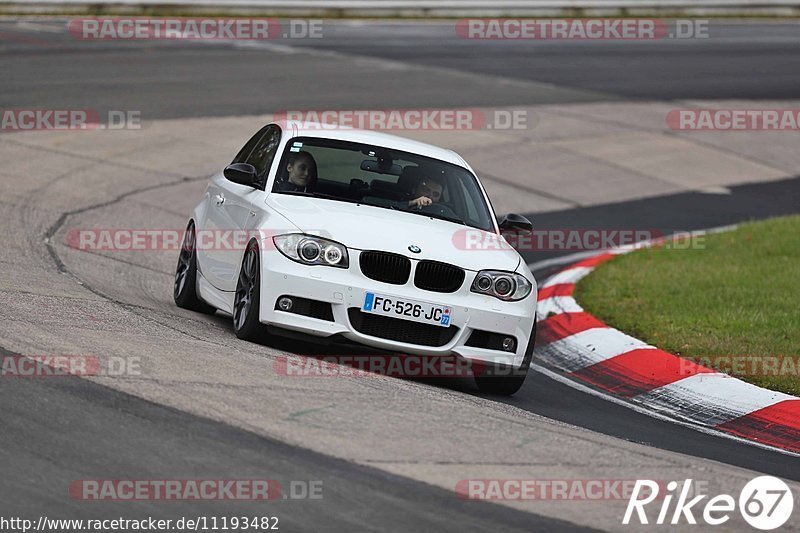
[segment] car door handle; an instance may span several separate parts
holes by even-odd
[[[217,206],[221,206],[225,201],[225,197],[220,194],[216,194],[218,195],[215,195],[214,199]]]

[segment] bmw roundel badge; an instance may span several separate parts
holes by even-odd
[[[415,245],[411,245],[407,248],[413,253],[420,253],[422,249]]]

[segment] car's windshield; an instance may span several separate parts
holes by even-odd
[[[411,153],[353,142],[309,137],[297,137],[288,142],[280,162],[272,192],[307,195],[348,202],[354,202],[442,219],[490,231],[494,230],[489,209],[475,177],[465,168],[442,161]]]

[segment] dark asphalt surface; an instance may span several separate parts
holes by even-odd
[[[0,21],[0,69],[8,75],[0,76],[0,108],[21,107],[116,109],[140,109],[143,119],[260,114],[281,109],[393,108],[525,105],[642,98],[649,99],[775,99],[796,97],[800,81],[800,24],[710,22],[708,39],[612,42],[464,40],[457,36],[452,23],[364,25],[323,23],[323,39],[277,39],[268,41],[267,46],[307,47],[432,67],[427,73],[368,64],[343,71],[324,57],[275,53],[267,49],[239,48],[213,43],[78,41],[65,32],[63,24],[39,22],[54,30],[36,32],[10,21]],[[441,69],[486,74],[524,82],[537,82],[536,86],[506,86],[499,90],[443,76]]]
[[[4,379],[0,388],[1,421],[0,448],[5,456],[0,496],[2,517],[10,515],[36,521],[45,510],[50,519],[156,518],[161,519],[228,517],[278,517],[279,531],[528,531],[532,530],[565,531],[584,530],[575,525],[485,502],[460,500],[453,492],[319,454],[143,400],[85,380],[54,377],[50,379]],[[89,502],[67,497],[69,485],[77,480],[108,480],[112,479],[266,479],[279,481],[283,495],[302,495],[302,489],[290,489],[293,482],[321,483],[321,499],[281,499],[257,502],[227,501],[206,502],[160,501]],[[0,355],[10,355],[1,348]]]
[[[775,99],[796,97],[800,76],[796,67],[800,58],[800,27],[796,24],[741,24],[712,19],[707,26],[707,38],[673,39],[638,41],[467,40],[456,35],[451,23],[440,23],[424,28],[396,29],[394,25],[383,27],[368,26],[346,27],[334,26],[325,39],[301,41],[301,45],[447,68],[517,79],[556,84],[561,87],[605,93],[608,99],[623,97],[627,100],[640,99]],[[549,103],[535,100],[517,103]],[[669,23],[670,31],[675,31],[674,21]]]
[[[713,39],[638,43],[558,43],[465,41],[448,32],[451,26],[336,26],[324,40],[282,42],[423,65],[553,84],[566,88],[515,86],[489,93],[456,77],[441,85],[428,84],[423,73],[374,69],[366,64],[357,72],[340,72],[324,58],[226,46],[162,43],[80,43],[61,33],[32,32],[3,20],[0,31],[0,108],[52,108],[139,109],[144,119],[255,114],[286,108],[490,106],[626,99],[748,98],[757,99],[796,98],[800,82],[800,25],[711,23]],[[158,406],[82,380],[7,380],[0,384],[0,447],[6,455],[0,499],[16,513],[40,514],[43,504],[71,518],[117,512],[115,506],[87,508],[63,497],[69,481],[82,478],[217,477],[250,477],[260,469],[275,479],[323,479],[326,488],[324,501],[259,504],[227,503],[203,508],[204,514],[275,514],[286,520],[287,530],[328,529],[510,530],[538,528],[553,530],[573,526],[488,504],[463,504],[446,491],[285,445],[244,431]],[[542,415],[628,440],[800,480],[798,460],[654,419],[583,393],[534,372],[518,395],[503,401]],[[537,228],[636,227],[689,230],[800,211],[800,178],[767,184],[733,187],[731,195],[684,194],[531,216]],[[199,514],[197,505],[176,503],[168,505],[142,504],[138,509],[163,517]],[[311,71],[326,84],[301,84]],[[531,262],[546,258],[548,253],[526,256]]]
[[[608,229],[636,229],[649,230],[655,236],[719,227],[746,221],[800,213],[800,176],[794,178],[764,183],[748,184],[730,187],[730,194],[712,194],[697,192],[687,192],[637,200],[528,215],[537,230],[601,228]],[[536,251],[522,254],[529,263],[553,258],[570,252],[552,251]],[[537,279],[550,273],[549,269],[538,272]]]

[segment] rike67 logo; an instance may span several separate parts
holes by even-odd
[[[637,480],[627,506],[622,522],[627,525],[635,515],[640,524],[649,524],[653,516],[648,517],[645,507],[658,499],[661,505],[654,523],[660,525],[668,523],[674,525],[684,522],[695,526],[698,516],[705,523],[711,525],[720,525],[729,521],[738,504],[739,511],[744,520],[753,527],[760,530],[773,530],[785,524],[791,518],[794,503],[792,491],[786,483],[776,477],[768,476],[761,476],[753,479],[746,484],[739,494],[738,501],[731,495],[723,494],[712,497],[701,504],[709,495],[693,495],[692,479],[685,480],[682,485],[678,482],[672,481],[666,484],[666,494],[660,494],[660,488],[664,485],[651,480]]]

